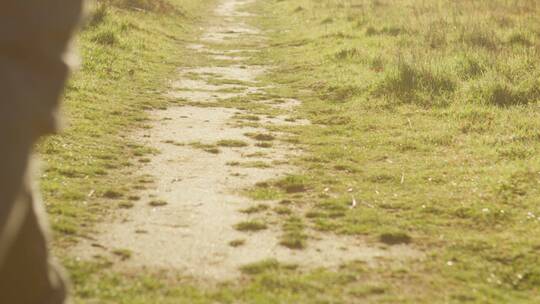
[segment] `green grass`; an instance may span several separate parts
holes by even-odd
[[[167,202],[163,200],[153,200],[148,203],[150,205],[148,206],[155,207],[162,207],[168,205],[168,202]]]
[[[265,204],[259,204],[255,206],[254,206],[241,210],[242,213],[251,214],[261,213],[268,210],[269,208],[269,206]]]
[[[113,254],[117,256],[122,260],[127,260],[131,258],[132,257],[132,253],[130,250],[126,249],[115,249],[114,251],[113,249]]]
[[[540,265],[537,253],[540,243],[539,198],[540,102],[539,10],[534,0],[422,1],[375,0],[297,1],[272,0],[255,2],[255,7],[264,17],[253,21],[270,34],[269,46],[253,62],[276,65],[264,79],[275,99],[294,98],[304,101],[293,116],[312,120],[312,125],[279,129],[292,137],[286,140],[303,148],[304,153],[292,162],[302,172],[246,191],[253,199],[283,201],[274,214],[283,231],[281,245],[300,250],[311,245],[306,231],[357,236],[385,246],[408,244],[424,252],[423,260],[397,263],[382,259],[375,268],[353,261],[335,270],[319,269],[308,271],[267,260],[241,267],[247,278],[218,286],[204,286],[178,274],[121,272],[110,260],[98,259],[91,263],[63,258],[73,278],[77,303],[197,303],[534,303],[539,301]],[[66,111],[70,120],[65,132],[42,143],[39,149],[45,161],[42,185],[55,234],[57,252],[67,251],[75,236],[86,235],[113,210],[132,206],[124,201],[153,184],[151,178],[137,176],[138,161],[152,152],[130,142],[125,132],[148,127],[146,110],[159,109],[178,102],[162,96],[178,66],[195,66],[204,59],[184,53],[184,43],[197,35],[198,18],[212,8],[212,1],[176,0],[172,1],[106,0],[94,11],[78,40],[84,64],[66,89]],[[245,102],[269,98],[255,95],[223,101],[222,106],[233,106],[247,111],[257,107]],[[258,146],[269,149],[276,138],[269,133],[246,134],[259,141]],[[240,222],[236,228],[247,232],[268,227],[262,221]],[[216,146],[194,145],[198,148],[219,154]],[[236,118],[257,124],[255,115]],[[120,258],[132,253],[122,248],[116,252]],[[351,209],[352,195],[359,203]],[[120,183],[123,189],[109,188]]]
[[[234,228],[239,231],[248,232],[254,232],[264,230],[268,228],[267,224],[264,223],[260,221],[254,220],[250,220],[252,221],[244,221],[234,225]]]
[[[271,141],[275,140],[275,136],[271,135],[273,134],[254,133],[247,133],[245,134],[248,138],[249,137],[258,141],[263,141],[261,142],[267,141]]]
[[[191,147],[196,149],[200,149],[208,153],[214,154],[218,154],[222,152],[221,151],[216,145],[210,144],[205,144],[198,142],[194,142],[189,144]]]
[[[232,247],[240,247],[245,245],[246,241],[245,239],[235,239],[237,240],[233,240],[229,242],[229,245]]]
[[[308,152],[294,161],[302,170],[302,192],[279,194],[283,197],[304,202],[303,226],[325,232],[361,236],[387,245],[410,244],[426,253],[425,261],[408,263],[398,268],[383,266],[366,272],[375,289],[361,287],[344,302],[387,303],[532,303],[537,302],[540,271],[536,249],[540,242],[538,214],[540,129],[538,105],[540,101],[539,11],[535,1],[449,1],[377,0],[301,1],[266,1],[255,6],[266,13],[258,22],[261,27],[276,31],[258,62],[276,62],[280,65],[265,79],[269,83],[281,83],[272,91],[276,94],[304,101],[295,116],[311,119],[313,125],[293,128],[298,144]],[[357,208],[350,208],[352,195],[359,202]],[[276,185],[283,190],[294,180]],[[268,189],[255,188],[255,194]]]
[[[220,140],[217,144],[218,146],[223,147],[237,147],[235,148],[246,147],[250,145],[246,142],[241,140]]]
[[[304,228],[303,220],[298,217],[290,216],[286,221],[283,226],[283,234],[280,241],[280,245],[284,246],[288,248],[297,250],[304,249],[307,245],[307,236],[305,235]]]
[[[249,275],[257,275],[262,274],[268,272],[277,271],[281,269],[287,269],[289,270],[297,268],[295,265],[284,265],[280,264],[277,260],[273,259],[269,259],[242,266],[240,270],[243,273]]]
[[[86,286],[79,291],[86,299],[100,299],[100,303],[139,304],[148,303],[161,303],[165,304],[190,303],[305,303],[347,303],[341,300],[345,297],[353,297],[360,300],[376,295],[384,297],[381,293],[389,288],[385,285],[370,282],[371,277],[366,276],[362,279],[358,279],[360,274],[364,275],[365,271],[361,265],[352,264],[338,272],[318,270],[308,274],[303,274],[298,270],[296,265],[284,264],[274,260],[266,260],[244,266],[240,269],[249,279],[231,284],[225,284],[219,288],[205,287],[197,287],[186,282],[186,278],[170,276],[161,280],[156,280],[156,274],[149,271],[142,273],[120,274],[112,270],[113,265],[111,261],[102,259],[92,263],[81,263],[73,273],[73,279],[76,285],[80,285],[84,281]],[[74,262],[69,261],[68,265]]]

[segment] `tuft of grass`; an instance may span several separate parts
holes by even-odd
[[[197,142],[193,143],[190,143],[189,145],[194,148],[203,150],[204,151],[208,153],[214,154],[218,154],[221,153],[221,152],[217,146],[209,144],[205,144]]]
[[[470,99],[477,102],[483,102],[489,105],[493,105],[501,107],[509,107],[523,105],[540,101],[540,89],[535,82],[525,82],[518,85],[511,84],[506,80],[494,77],[484,79],[483,81],[477,83],[470,88]]]
[[[263,141],[261,142],[267,141],[271,141],[275,140],[275,136],[271,135],[272,134],[254,133],[246,133],[248,134],[244,134],[247,136],[258,141]]]
[[[109,8],[107,4],[103,3],[97,3],[97,4],[93,6],[88,15],[87,23],[85,25],[85,29],[96,27],[104,23],[106,19],[109,14]]]
[[[242,266],[240,269],[242,273],[249,275],[255,275],[260,274],[265,272],[279,269],[280,265],[280,264],[277,260],[273,259],[267,259],[269,260],[265,260],[258,262]]]
[[[124,209],[130,209],[134,207],[134,203],[131,201],[123,201],[118,204],[118,207]]]
[[[129,197],[128,195],[128,200],[133,201],[138,201],[142,198],[140,196],[136,195],[130,195]]]
[[[289,271],[294,270],[298,267],[293,264],[283,264],[275,259],[267,259],[261,261],[245,265],[240,268],[241,272],[244,274],[252,276],[258,275],[270,272],[275,272],[281,270]]]
[[[307,191],[307,178],[303,176],[295,175],[289,175],[283,179],[277,182],[276,183],[276,187],[277,186],[285,191],[285,192],[290,193],[299,193]]]
[[[269,209],[269,206],[265,204],[261,204],[254,206],[241,210],[242,213],[251,214],[260,213],[265,211]]]
[[[241,164],[243,166],[241,167],[252,168],[266,169],[272,167],[272,165],[267,163],[268,162],[260,161],[253,161],[249,162],[245,162]]]
[[[384,233],[379,236],[379,240],[383,243],[389,245],[394,245],[407,244],[411,243],[412,239],[407,233],[401,232],[387,232],[389,233]]]
[[[307,236],[304,231],[304,225],[302,219],[298,217],[292,216],[288,218],[283,227],[283,234],[281,237],[279,244],[290,249],[300,250],[305,248],[307,244]]]
[[[105,46],[114,46],[118,44],[119,43],[118,34],[114,30],[110,29],[103,29],[93,35],[92,40],[94,42],[100,45]]]
[[[220,140],[217,144],[218,146],[223,147],[235,147],[239,148],[241,147],[245,147],[249,146],[249,144],[243,141],[239,140]]]
[[[498,40],[496,34],[487,30],[483,28],[474,27],[469,31],[464,33],[463,37],[463,41],[467,44],[473,47],[478,47],[483,48],[494,51],[498,48],[500,42]]]
[[[524,47],[528,47],[532,46],[533,43],[532,43],[530,38],[525,34],[520,32],[513,32],[508,38],[507,43],[511,44],[512,45],[516,45]]]
[[[232,247],[240,247],[244,245],[245,245],[246,241],[245,239],[236,239],[238,240],[233,240],[229,242],[229,245]]]
[[[288,215],[292,214],[292,210],[290,208],[283,206],[279,206],[273,209],[273,210],[276,214],[283,215]]]
[[[255,121],[259,121],[262,119],[259,116],[255,115],[251,115],[245,114],[247,115],[236,115],[234,118],[241,120]]]
[[[248,232],[255,232],[267,229],[267,225],[265,223],[258,221],[253,220],[251,221],[247,221],[241,222],[235,225],[234,228],[239,231]]]
[[[260,142],[256,144],[257,147],[264,148],[272,148],[273,146],[273,144],[269,142]]]
[[[253,199],[256,200],[264,200],[262,201],[274,200],[278,199],[281,197],[281,193],[278,189],[272,188],[266,188],[257,187],[250,189],[247,191],[247,195]]]
[[[148,204],[153,207],[162,207],[168,205],[168,202],[167,202],[163,200],[153,200],[148,203]]]
[[[376,86],[374,92],[376,96],[392,96],[403,101],[414,101],[418,100],[422,101],[422,94],[429,96],[453,93],[456,88],[455,82],[449,77],[439,72],[433,71],[426,67],[419,66],[419,65],[403,61],[398,64],[396,69],[387,71],[384,78]]]
[[[133,254],[131,250],[127,249],[114,249],[112,253],[117,256],[120,257],[121,260],[127,260],[131,258]]]
[[[117,190],[109,189],[103,193],[103,197],[109,199],[119,199],[123,197],[124,197],[124,193],[119,190]]]

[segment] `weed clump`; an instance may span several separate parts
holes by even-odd
[[[194,142],[189,144],[192,148],[199,149],[200,149],[208,153],[214,154],[218,154],[222,152],[214,145],[209,144],[205,144],[198,142]]]
[[[245,142],[240,140],[222,140],[218,142],[217,145],[223,147],[245,147],[249,146],[248,143]]]
[[[254,133],[247,133],[245,135],[255,140],[264,142],[265,141],[272,141],[276,139],[275,136],[271,135],[272,134]]]
[[[254,232],[263,230],[267,229],[267,225],[264,223],[257,221],[244,221],[246,222],[241,222],[235,225],[234,228],[239,231],[247,232],[248,231],[252,231]]]
[[[396,68],[386,73],[385,77],[375,86],[374,94],[380,96],[392,96],[404,101],[410,101],[416,98],[437,96],[453,93],[456,89],[456,83],[448,76],[424,66],[414,65],[403,61],[398,64]]]
[[[506,107],[524,105],[534,102],[540,101],[540,89],[538,81],[528,81],[515,85],[504,79],[488,77],[488,78],[471,86],[470,93],[471,98],[481,103],[502,107]]]
[[[307,191],[306,180],[306,178],[302,176],[290,175],[280,181],[278,181],[275,185],[284,190],[288,193],[298,193]]]
[[[352,59],[359,58],[362,56],[362,51],[357,48],[347,48],[349,49],[345,49],[341,50],[334,55],[335,58],[339,60],[348,60]]]
[[[239,239],[231,241],[230,240],[229,245],[232,247],[236,247],[234,248],[239,247],[245,245],[246,241],[243,239]]]
[[[407,30],[399,26],[385,26],[380,29],[379,30],[371,26],[367,27],[365,32],[366,36],[384,35],[391,36],[396,36],[407,33]]]
[[[117,45],[119,41],[117,35],[113,30],[109,29],[105,29],[100,31],[93,36],[91,40],[96,43],[105,46],[112,46]]]
[[[118,199],[123,197],[125,195],[121,192],[116,190],[107,190],[103,195],[104,198],[111,199]]]
[[[88,16],[87,22],[85,26],[85,28],[91,28],[96,27],[100,25],[104,22],[105,22],[106,18],[109,14],[109,6],[103,3],[98,3],[90,12]]]
[[[280,266],[279,262],[277,260],[273,259],[267,259],[269,260],[264,260],[259,262],[246,265],[242,266],[240,269],[242,273],[249,275],[254,275],[261,274],[261,273],[273,270],[278,270]]]
[[[301,218],[296,217],[291,215],[283,227],[284,233],[280,240],[279,244],[290,249],[298,250],[305,249],[308,236],[304,232],[304,225]]]
[[[514,45],[518,45],[526,47],[528,47],[532,45],[532,43],[526,35],[522,33],[516,32],[518,33],[513,33],[509,36],[508,41],[509,44]]]
[[[263,212],[269,209],[269,206],[264,204],[258,204],[260,205],[250,207],[245,209],[241,210],[242,213],[251,214]]]
[[[166,201],[162,200],[154,200],[149,202],[149,205],[153,207],[162,207],[168,205],[168,203]]]
[[[133,253],[128,249],[114,249],[112,253],[117,256],[120,257],[121,260],[127,260],[131,258]]]
[[[487,70],[486,63],[485,59],[478,56],[462,55],[457,57],[454,63],[456,72],[460,79],[468,80],[475,78],[484,74]]]
[[[478,47],[493,51],[494,50],[498,49],[500,43],[497,38],[495,34],[485,29],[473,28],[471,31],[464,33],[462,38],[465,44],[474,47]]]
[[[268,259],[245,265],[240,268],[240,270],[243,274],[250,275],[257,275],[273,271],[291,271],[297,269],[299,265],[293,264],[283,264],[275,259]]]
[[[396,232],[392,233],[384,233],[379,236],[379,240],[383,243],[389,245],[394,245],[407,244],[411,243],[412,239],[409,235],[403,232]]]

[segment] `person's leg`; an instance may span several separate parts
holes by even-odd
[[[52,262],[48,252],[48,243],[41,213],[38,209],[31,190],[26,184],[22,194],[16,204],[29,204],[29,208],[16,239],[8,253],[4,265],[0,270],[0,303],[21,304],[59,304],[64,303],[66,295],[65,283],[58,267]]]
[[[17,123],[11,124],[5,120],[0,122],[0,255],[0,303],[19,304],[59,304],[64,303],[65,293],[65,286],[57,267],[52,265],[48,251],[48,245],[47,234],[40,202],[35,200],[40,196],[34,196],[29,176],[29,167],[32,144],[35,140],[31,131],[26,128],[21,128]]]
[[[69,42],[82,14],[82,0],[52,0],[48,1],[36,0],[23,1],[17,0],[2,0],[0,4],[0,304],[59,304],[64,302],[65,290],[64,283],[50,259],[44,213],[40,211],[42,207],[31,187],[28,176],[32,146],[38,138],[49,134],[55,131],[57,123],[55,114],[59,104],[61,93],[68,75],[69,65],[65,60]]]

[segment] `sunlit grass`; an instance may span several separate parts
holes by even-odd
[[[271,1],[257,6],[266,10],[270,17],[259,21],[264,27],[278,30],[272,38],[272,44],[259,59],[261,63],[270,59],[281,64],[266,81],[283,84],[274,93],[303,100],[299,115],[310,119],[314,125],[296,128],[298,143],[309,152],[296,161],[305,176],[302,183],[304,192],[280,194],[302,204],[304,228],[333,233],[362,236],[379,243],[393,246],[406,244],[423,250],[429,256],[424,262],[405,265],[384,281],[387,286],[381,292],[389,302],[431,303],[436,302],[533,302],[538,300],[536,290],[540,273],[534,248],[540,240],[536,236],[540,228],[538,219],[540,124],[538,106],[540,100],[539,11],[535,1],[412,1],[383,0],[305,1]],[[423,290],[407,290],[413,277],[431,279],[418,281]],[[379,302],[380,295],[359,293],[363,302]],[[371,275],[389,270],[373,269]],[[358,203],[351,208],[353,197]]]

